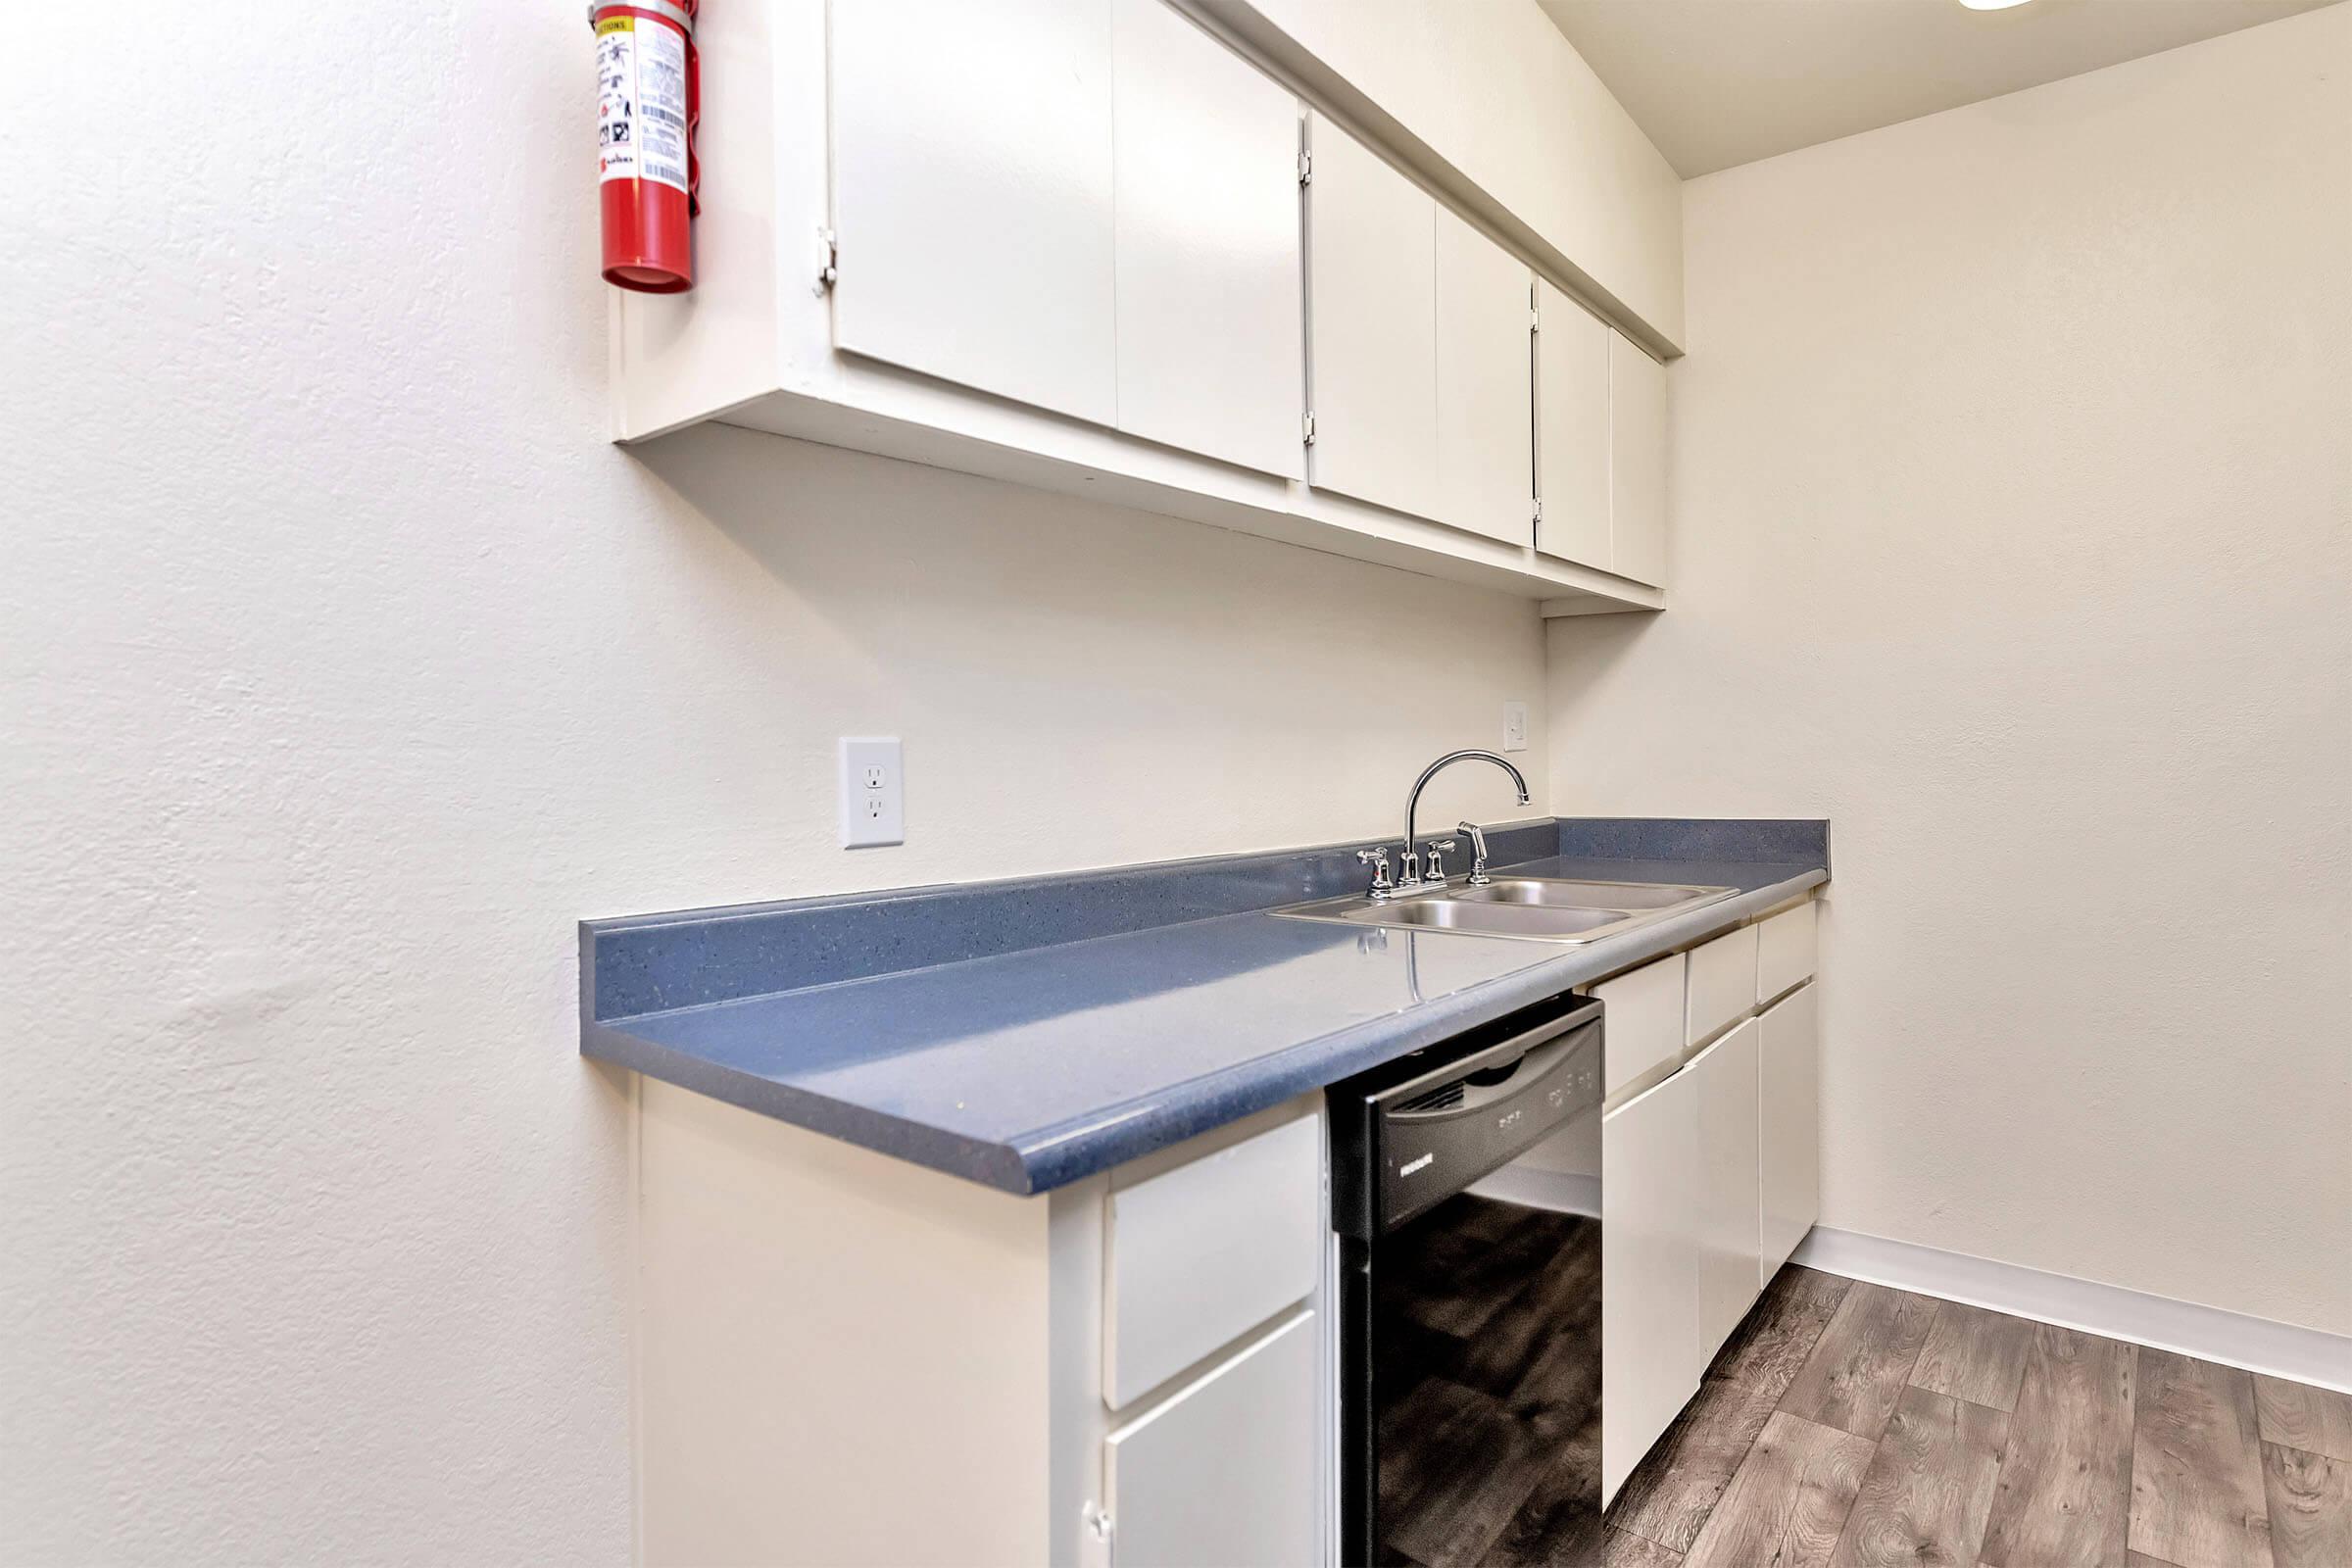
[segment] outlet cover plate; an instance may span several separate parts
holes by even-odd
[[[845,848],[902,845],[905,839],[903,749],[897,737],[843,737],[839,743],[839,798],[841,841]]]

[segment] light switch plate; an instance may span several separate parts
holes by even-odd
[[[1506,752],[1526,751],[1528,744],[1528,710],[1525,702],[1511,701],[1504,704],[1504,716],[1502,750]]]
[[[839,790],[841,839],[845,849],[902,844],[905,837],[903,757],[901,742],[897,737],[843,737],[839,744]]]

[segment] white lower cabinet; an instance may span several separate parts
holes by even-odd
[[[1319,1338],[1316,1313],[1303,1310],[1175,1395],[1109,1434],[1104,1441],[1103,1471],[1113,1568],[1197,1568],[1200,1564],[1306,1566],[1320,1556]]]
[[[1707,1048],[1686,1067],[1696,1108],[1698,1176],[1694,1220],[1696,1251],[1693,1308],[1696,1336],[1693,1351],[1701,1370],[1737,1326],[1758,1294],[1759,1185],[1758,1058],[1760,1020],[1749,1019]]]
[[[1605,1115],[1602,1122],[1603,1300],[1601,1490],[1604,1506],[1695,1390],[1704,1361],[1696,1352],[1697,1247],[1693,1221],[1698,1205],[1698,1110],[1694,1076],[1684,1069]]]
[[[1809,981],[1767,1010],[1759,1019],[1760,1245],[1757,1273],[1759,1286],[1768,1282],[1816,1221],[1819,1209],[1818,1042],[1818,987]]]
[[[1745,926],[1591,988],[1606,1006],[1608,1090],[1632,1093],[1602,1120],[1603,1304],[1601,1482],[1605,1504],[1695,1393],[1710,1361],[1809,1229],[1818,1214],[1816,983],[1808,978],[1759,1013],[1754,999],[1760,982],[1815,969],[1810,906],[1765,920],[1765,966],[1758,968],[1759,926]],[[1677,1066],[1685,1038],[1710,1041]],[[1643,1089],[1643,1078],[1662,1070],[1669,1074]]]
[[[1230,1564],[1304,1568],[1325,1560],[1335,1496],[1324,1114],[1319,1091],[1045,1194],[1016,1197],[647,1079],[641,1087],[637,1227],[644,1270],[638,1317],[640,1557],[658,1563],[1035,1564],[1053,1568]],[[787,1506],[777,1506],[778,1476],[798,1478]]]

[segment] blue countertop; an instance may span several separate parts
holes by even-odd
[[[1013,1193],[1046,1192],[1733,926],[1828,879],[1827,824],[1811,823],[1819,848],[1784,833],[1725,845],[1718,822],[1682,834],[1596,833],[1560,822],[1516,830],[1494,858],[1522,874],[1735,886],[1735,897],[1631,933],[1579,947],[1446,932],[1387,930],[1278,918],[1264,908],[1323,895],[1352,859],[1348,847],[1046,879],[583,924],[583,1052],[749,1108]],[[1262,905],[1067,940],[1073,918],[1120,878],[1129,922],[1139,902],[1163,914],[1263,898]],[[1047,941],[965,956],[975,929],[1001,934],[1007,925]],[[1543,854],[1557,846],[1636,853]],[[876,950],[911,963],[877,970]],[[1727,851],[1789,858],[1718,858]],[[1712,856],[1658,855],[1687,845]],[[1122,923],[1098,909],[1095,928]]]

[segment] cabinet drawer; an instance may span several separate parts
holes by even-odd
[[[1689,952],[1688,995],[1685,1045],[1696,1045],[1753,1009],[1758,946],[1756,928],[1750,925],[1727,934]]]
[[[1805,903],[1757,923],[1757,980],[1755,1001],[1759,1004],[1770,1002],[1816,973],[1816,910],[1810,898]]]
[[[1604,1097],[1613,1098],[1626,1086],[1636,1084],[1659,1065],[1677,1061],[1684,1046],[1686,955],[1677,954],[1592,987],[1590,994],[1604,1004]]]
[[[1309,1114],[1110,1194],[1106,1207],[1103,1380],[1105,1404],[1117,1409],[1311,1293],[1319,1273],[1325,1229],[1321,1199],[1322,1144],[1320,1118]]]

